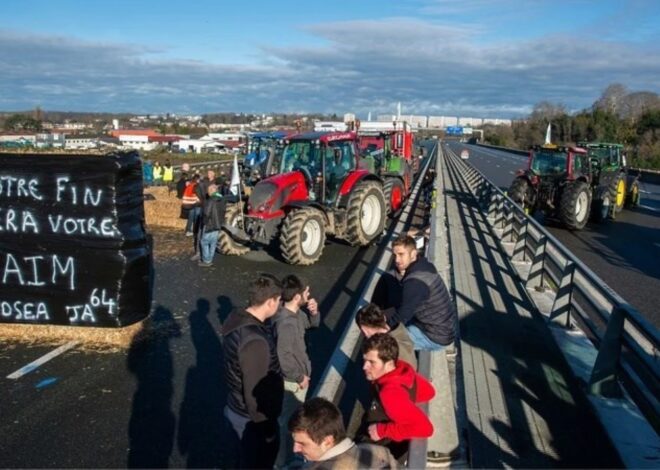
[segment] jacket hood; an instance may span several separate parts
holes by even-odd
[[[401,385],[407,388],[412,388],[416,375],[415,369],[411,365],[406,362],[401,360],[397,360],[396,367],[394,370],[384,375],[375,381],[379,387],[383,387],[391,385]]]
[[[240,310],[234,310],[228,317],[222,326],[222,335],[227,335],[240,328],[247,326],[256,326],[262,328],[266,325],[260,321],[255,317],[243,309]]]

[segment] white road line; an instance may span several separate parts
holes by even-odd
[[[659,209],[652,207],[644,205],[641,205],[638,207],[653,211],[654,212],[660,212],[660,209]]]
[[[72,341],[67,343],[44,355],[7,376],[8,379],[18,379],[27,374],[35,370],[40,366],[54,358],[59,355],[65,352],[74,347],[77,343],[76,341]]]

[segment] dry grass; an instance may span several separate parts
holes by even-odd
[[[146,197],[144,203],[145,217],[147,226],[170,227],[184,230],[186,221],[180,218],[181,202],[176,196],[176,191],[171,191],[164,185],[159,187],[153,187],[145,188],[144,192]]]

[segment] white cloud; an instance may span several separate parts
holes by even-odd
[[[572,109],[588,107],[609,83],[620,82],[632,90],[659,91],[660,51],[658,46],[645,46],[559,35],[532,40],[485,45],[477,41],[481,33],[479,28],[434,23],[410,18],[389,18],[380,20],[325,23],[305,26],[306,31],[324,40],[322,46],[289,48],[262,47],[262,62],[254,65],[229,66],[195,61],[157,59],[162,49],[139,45],[94,43],[65,37],[48,37],[0,31],[0,109],[24,109],[37,105],[45,109],[146,112],[215,112],[219,111],[278,112],[306,111],[313,112],[393,112],[397,102],[402,101],[406,113],[468,115],[487,117],[517,117],[528,113],[535,103],[544,100],[561,103]]]

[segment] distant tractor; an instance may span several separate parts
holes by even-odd
[[[580,142],[579,146],[587,150],[590,159],[593,175],[592,185],[594,189],[594,199],[601,209],[593,215],[596,221],[603,221],[608,217],[614,219],[624,206],[630,208],[638,206],[640,202],[639,175],[633,175],[629,173],[622,145],[610,143]]]
[[[261,132],[253,133],[248,136],[247,147],[247,153],[244,159],[241,174],[244,187],[251,188],[259,181],[264,178],[273,175],[278,171],[279,165],[278,159],[284,147],[284,139],[294,133],[287,131],[273,131],[269,132]]]
[[[541,211],[547,216],[559,219],[561,223],[571,230],[580,230],[586,225],[590,212],[592,200],[592,174],[589,158],[586,150],[575,147],[561,147],[551,144],[534,147],[530,152],[528,167],[526,170],[520,170],[511,185],[509,191],[510,198],[517,203],[527,212]]]
[[[254,188],[244,209],[240,204],[230,206],[226,213],[225,230],[221,231],[219,249],[223,254],[240,255],[249,251],[248,243],[256,243],[264,245],[277,244],[285,261],[291,264],[309,265],[314,263],[321,257],[327,235],[331,235],[355,246],[365,246],[377,239],[384,229],[386,209],[382,180],[376,175],[358,165],[357,136],[354,132],[334,132],[326,133],[313,132],[291,136],[286,140],[277,174],[259,181]]]
[[[387,202],[387,210],[390,215],[395,215],[399,213],[411,191],[413,180],[419,168],[419,157],[415,154],[414,137],[408,122],[361,122],[358,130],[361,165],[380,176],[383,180],[384,195]]]

